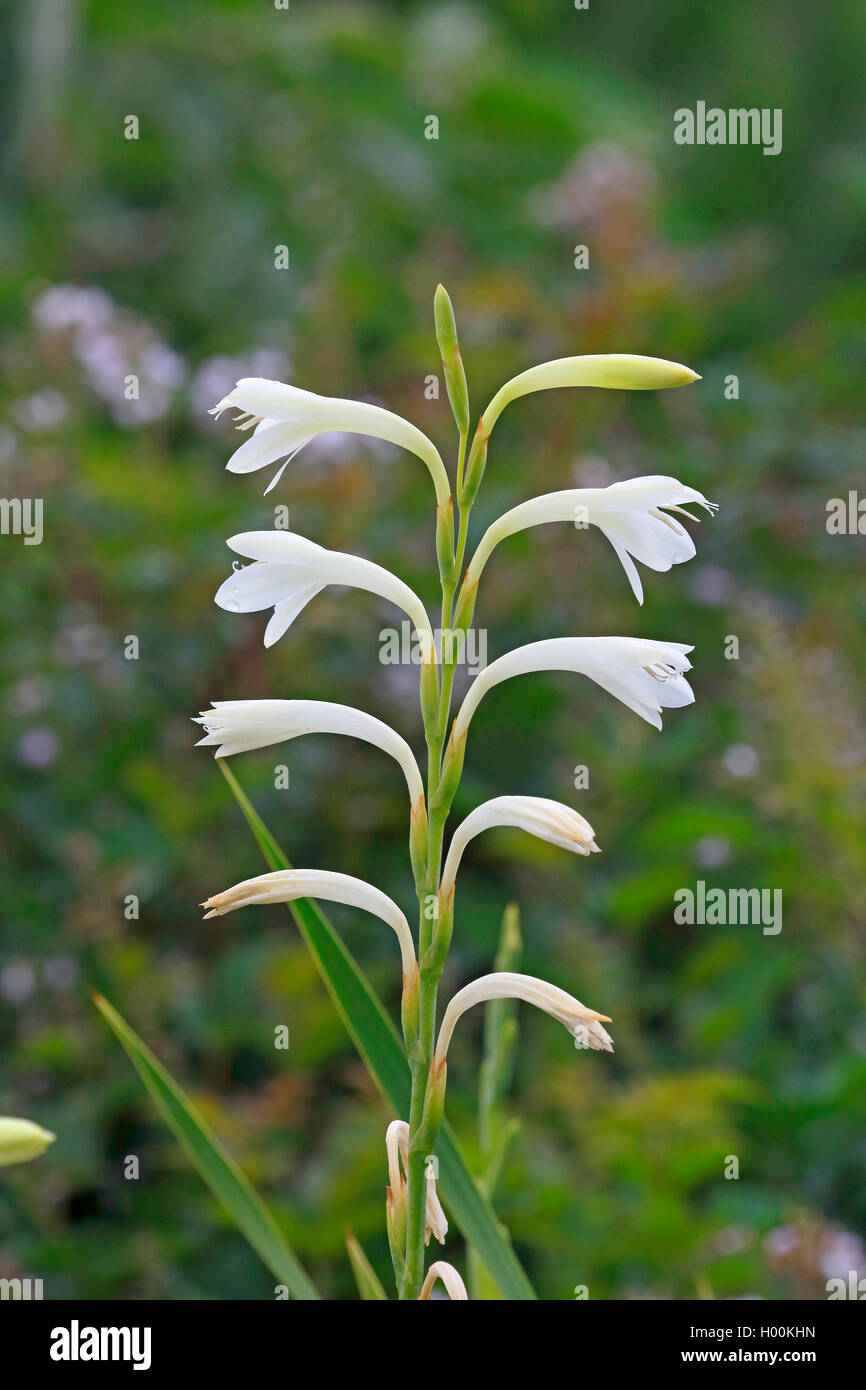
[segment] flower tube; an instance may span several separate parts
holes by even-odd
[[[693,703],[694,695],[683,673],[692,667],[685,653],[694,649],[690,645],[627,637],[552,638],[522,646],[497,659],[481,671],[471,686],[455,719],[451,741],[455,748],[461,745],[474,712],[487,690],[497,683],[517,675],[549,670],[570,671],[586,675],[658,729],[662,727],[661,710],[666,707],[680,707]]]
[[[676,512],[697,521],[682,504],[697,504],[713,514],[718,504],[710,503],[698,490],[685,486],[673,477],[655,475],[636,478],[595,489],[568,489],[533,498],[512,508],[491,525],[483,536],[467,570],[463,588],[467,593],[476,586],[486,561],[497,544],[508,536],[532,526],[556,522],[570,522],[579,529],[595,524],[609,540],[622,564],[638,602],[643,603],[643,589],[634,559],[661,573],[695,556],[695,545],[687,530],[667,512]]]
[[[442,1261],[437,1261],[432,1264],[428,1270],[418,1297],[418,1301],[430,1301],[431,1293],[437,1279],[441,1280],[448,1294],[451,1301],[468,1301],[468,1295],[463,1280],[455,1268],[449,1263]]]
[[[226,542],[232,550],[256,563],[234,571],[221,585],[215,596],[217,605],[231,612],[252,612],[273,607],[274,611],[265,631],[264,644],[268,648],[281,637],[310,600],[327,585],[342,585],[366,590],[392,602],[408,615],[421,639],[423,662],[435,662],[435,650],[430,622],[421,599],[401,580],[386,569],[361,557],[328,550],[295,533],[277,530],[242,533],[231,538]]]
[[[238,410],[242,421],[237,428],[253,431],[252,436],[234,452],[227,465],[228,470],[237,473],[252,472],[284,459],[266,491],[272,490],[295,454],[319,434],[329,431],[342,431],[381,439],[412,452],[424,462],[433,480],[439,507],[447,507],[450,497],[450,487],[444,464],[432,441],[411,423],[383,408],[369,403],[321,396],[288,384],[261,378],[244,378],[209,412],[217,417],[228,408]]]

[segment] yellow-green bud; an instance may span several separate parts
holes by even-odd
[[[468,630],[471,624],[474,613],[478,587],[478,582],[470,583],[467,575],[463,581],[457,599],[453,622],[453,628],[455,632]]]
[[[55,1141],[56,1136],[30,1120],[7,1117],[0,1117],[0,1166],[29,1161],[38,1157]]]
[[[420,795],[410,808],[410,859],[416,883],[422,883],[426,877],[428,846],[428,820],[424,796]]]
[[[466,731],[463,732],[455,743],[453,726],[445,751],[439,784],[431,802],[431,814],[435,806],[437,812],[446,811],[450,806],[460,781],[465,754],[466,740]]]
[[[435,652],[422,652],[422,660],[420,676],[420,701],[423,720],[426,728],[434,728],[438,715],[439,685]]]
[[[470,414],[467,382],[459,347],[453,307],[447,292],[441,284],[437,288],[434,298],[434,316],[436,335],[442,361],[447,391],[455,421],[461,434],[468,433]]]
[[[462,511],[473,504],[481,483],[486,465],[489,430],[482,415],[479,421],[466,464],[462,490],[458,499]]]

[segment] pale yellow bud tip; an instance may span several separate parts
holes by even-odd
[[[56,1137],[53,1133],[28,1120],[9,1117],[0,1117],[0,1166],[29,1161],[38,1157],[55,1141]]]

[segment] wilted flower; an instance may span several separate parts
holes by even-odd
[[[237,427],[254,430],[251,437],[233,454],[227,465],[229,471],[240,473],[251,472],[284,459],[266,491],[272,489],[295,454],[320,433],[339,431],[369,436],[390,442],[413,453],[425,463],[433,478],[438,504],[445,507],[450,496],[450,487],[443,462],[433,443],[411,423],[383,408],[369,403],[326,397],[280,382],[251,377],[242,379],[210,412],[216,416],[230,408],[236,409],[244,421]]]
[[[417,970],[413,941],[407,919],[398,906],[385,894],[365,881],[342,873],[327,871],[291,869],[267,873],[251,878],[207,899],[202,905],[208,909],[205,918],[220,916],[245,906],[257,904],[284,903],[303,898],[318,898],[360,908],[380,918],[393,929],[399,939],[404,978],[409,981]]]
[[[441,877],[440,898],[445,902],[451,895],[463,852],[469,840],[486,829],[498,826],[508,826],[520,829],[567,850],[584,855],[598,851],[593,829],[581,815],[562,803],[551,799],[528,796],[502,796],[485,802],[473,810],[456,829],[452,838]]]
[[[436,1261],[429,1267],[417,1301],[430,1301],[432,1289],[437,1279],[441,1280],[452,1301],[468,1301],[468,1295],[463,1280],[455,1268],[449,1263],[442,1261]]]
[[[613,1052],[612,1039],[601,1025],[611,1021],[608,1017],[589,1009],[568,993],[549,983],[535,977],[509,972],[499,972],[483,976],[458,991],[449,1002],[442,1020],[434,1058],[433,1069],[442,1068],[457,1020],[470,1007],[493,999],[516,998],[534,1005],[559,1021],[573,1036],[578,1047]]]
[[[193,721],[204,727],[205,735],[196,746],[216,746],[215,757],[224,757],[264,747],[311,733],[324,733],[350,736],[377,746],[394,758],[403,770],[412,804],[424,798],[423,782],[416,760],[407,742],[386,723],[358,709],[337,703],[312,700],[261,699],[212,702],[212,709],[201,712]]]
[[[389,1175],[388,1200],[391,1206],[392,1216],[396,1216],[404,1209],[407,1198],[405,1173],[408,1175],[410,1127],[406,1121],[395,1120],[388,1127],[386,1134],[386,1149]],[[429,1164],[426,1168],[426,1192],[425,1245],[429,1245],[431,1233],[440,1244],[444,1244],[448,1228],[448,1223],[437,1194],[435,1176]]]
[[[33,1160],[41,1155],[55,1141],[56,1136],[32,1121],[10,1117],[0,1117],[0,1167]]]
[[[455,744],[462,738],[481,699],[492,686],[513,676],[547,670],[571,671],[586,675],[658,729],[662,728],[661,709],[667,707],[680,707],[693,703],[694,695],[683,675],[692,666],[685,654],[693,649],[691,645],[627,637],[550,638],[517,648],[494,661],[477,676],[466,696],[455,720],[452,739]]]
[[[226,542],[235,552],[257,563],[235,570],[216,591],[215,603],[230,612],[251,612],[274,607],[274,612],[265,630],[264,645],[269,648],[281,637],[310,600],[325,587],[332,584],[364,589],[393,602],[409,616],[422,640],[424,660],[434,660],[432,630],[423,603],[409,587],[389,571],[362,557],[328,550],[295,533],[275,530],[240,533]]]
[[[619,557],[638,601],[643,602],[642,584],[632,557],[656,571],[663,572],[695,555],[695,545],[687,530],[666,512],[675,511],[697,521],[682,508],[684,503],[693,503],[713,512],[718,508],[695,489],[685,486],[673,477],[652,475],[615,483],[605,488],[569,489],[533,498],[511,509],[490,526],[482,539],[467,571],[465,585],[467,589],[476,584],[492,550],[504,538],[531,526],[559,521],[570,522],[580,528],[594,524],[605,534]]]

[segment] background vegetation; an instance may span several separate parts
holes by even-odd
[[[230,562],[225,536],[272,523],[274,502],[287,503],[298,531],[393,567],[432,604],[430,486],[417,461],[336,436],[305,449],[265,500],[266,473],[235,479],[222,470],[234,436],[205,413],[239,374],[273,375],[328,394],[379,398],[454,450],[448,403],[425,399],[424,378],[437,371],[431,294],[441,278],[454,298],[476,411],[505,377],[538,360],[574,352],[637,351],[688,361],[704,380],[665,397],[556,392],[514,405],[497,429],[475,526],[541,490],[658,472],[675,474],[722,504],[691,565],[646,580],[640,611],[604,538],[554,526],[510,539],[488,565],[479,612],[492,657],[521,642],[569,633],[628,633],[695,642],[696,707],[671,714],[659,736],[585,681],[537,676],[500,686],[477,716],[458,813],[491,795],[520,791],[562,798],[589,816],[605,854],[585,863],[502,831],[475,841],[463,867],[450,985],[489,968],[505,902],[521,903],[526,969],[556,981],[614,1016],[617,1056],[577,1055],[549,1020],[523,1009],[512,1111],[522,1123],[503,1176],[498,1208],[541,1295],[564,1300],[583,1282],[593,1298],[824,1297],[827,1277],[866,1269],[866,1102],[863,537],[827,534],[825,503],[863,485],[864,258],[866,13],[856,0],[612,6],[510,0],[271,5],[268,0],[152,0],[144,9],[96,0],[33,0],[6,8],[0,290],[4,318],[0,493],[45,499],[44,544],[2,536],[0,1112],[31,1115],[60,1136],[40,1163],[4,1171],[0,1191],[0,1275],[40,1274],[50,1298],[271,1298],[273,1280],[225,1221],[159,1121],[88,995],[101,988],[191,1092],[278,1212],[299,1254],[330,1297],[354,1297],[342,1230],[350,1224],[384,1277],[384,1112],[295,933],[278,907],[201,925],[198,901],[261,867],[252,841],[188,718],[212,699],[274,695],[343,699],[392,721],[419,747],[409,669],[380,666],[377,636],[394,612],[359,595],[323,593],[277,648],[264,653],[261,618],[222,614],[210,601]],[[410,908],[401,773],[372,748],[313,738],[286,748],[290,790],[274,791],[274,753],[238,759],[235,770],[295,862],[367,876]],[[697,102],[784,108],[784,151],[674,146],[673,111]],[[714,886],[782,888],[784,930],[675,926],[673,892],[702,878]],[[472,1150],[481,1018],[457,1035],[451,1069],[451,1115]],[[397,1013],[393,954],[375,923],[335,910],[334,918]],[[290,1026],[291,1051],[274,1052],[274,1024]],[[127,373],[142,377],[141,400],[123,399]],[[141,1180],[122,1177],[128,1153],[141,1156]],[[290,247],[291,269],[274,270],[275,245]],[[590,269],[573,268],[574,245],[589,246]],[[140,919],[124,919],[126,895],[141,897]],[[140,117],[139,140],[123,138],[127,114]]]

